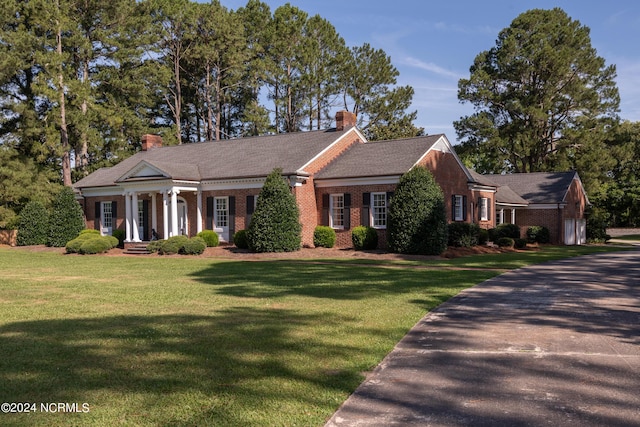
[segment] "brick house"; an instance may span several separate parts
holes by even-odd
[[[586,243],[586,222],[585,211],[590,204],[586,193],[577,172],[573,171],[567,172],[549,172],[518,174],[494,175],[485,175],[481,177],[486,183],[497,185],[496,200],[497,224],[504,223],[513,223],[518,225],[523,235],[530,226],[544,226],[549,229],[552,243],[573,245]]]
[[[449,221],[475,222],[485,229],[496,225],[496,194],[501,186],[470,171],[463,165],[444,134],[389,141],[369,142],[357,128],[355,114],[342,111],[336,114],[336,127],[327,130],[272,135],[163,147],[160,136],[147,135],[142,138],[142,150],[112,167],[100,169],[74,184],[85,213],[87,227],[98,229],[104,234],[111,234],[114,229],[124,229],[127,243],[150,240],[154,235],[161,239],[181,234],[192,236],[205,229],[216,230],[222,241],[231,242],[234,232],[248,227],[261,188],[268,174],[276,168],[280,168],[299,204],[303,246],[313,246],[313,233],[316,226],[326,224],[337,230],[337,247],[351,247],[350,229],[358,225],[368,225],[378,229],[380,246],[386,245],[386,209],[401,175],[416,165],[423,165],[431,171],[444,192]]]

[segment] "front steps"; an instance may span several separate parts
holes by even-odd
[[[140,243],[125,243],[125,249],[123,253],[129,255],[148,255],[152,253],[147,250],[147,242],[142,242]]]

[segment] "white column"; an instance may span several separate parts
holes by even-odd
[[[169,228],[168,224],[169,220],[168,202],[169,204],[168,197],[168,193],[166,190],[162,192],[163,198],[163,239],[165,239],[166,240],[169,236]]]
[[[499,212],[499,224],[503,224],[504,222],[504,210],[502,207]]]
[[[171,193],[171,229],[169,235],[171,236],[175,236],[179,234],[178,229],[178,218],[177,201],[177,197],[178,191],[172,188]]]
[[[151,217],[152,231],[153,229],[156,233],[158,232],[157,223],[157,206],[156,193],[151,193]]]
[[[125,242],[131,242],[131,205],[130,194],[126,191],[124,195],[125,199]]]
[[[512,208],[511,213],[511,223],[514,224],[516,223],[516,209],[514,208]]]
[[[139,214],[138,197],[137,192],[133,192],[132,195],[131,209],[132,217],[132,242],[140,242],[141,240],[139,236]]]
[[[203,225],[202,206],[202,194],[201,190],[197,190],[197,215],[196,219],[197,223],[197,233],[201,232],[203,228],[202,223]]]

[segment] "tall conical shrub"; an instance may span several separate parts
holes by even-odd
[[[71,240],[77,237],[81,231],[85,228],[85,223],[82,209],[80,205],[76,200],[73,190],[68,187],[64,187],[54,200],[50,219],[48,240],[46,245],[54,247],[63,247]]]
[[[283,177],[281,169],[275,169],[267,178],[259,194],[257,204],[247,231],[247,239],[250,250],[256,252],[289,252],[299,250],[301,246],[301,228],[299,210],[295,198],[291,192],[289,186]]]
[[[19,217],[17,241],[18,246],[42,245],[47,244],[49,228],[49,213],[43,204],[38,201],[32,201],[27,203],[20,213]]]

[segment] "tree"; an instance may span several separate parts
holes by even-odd
[[[588,28],[573,20],[560,8],[549,10],[533,9],[518,16],[509,27],[500,32],[495,47],[478,55],[470,69],[470,77],[459,81],[458,96],[461,102],[471,102],[477,112],[454,123],[458,136],[463,142],[462,155],[477,163],[482,171],[499,173],[504,171],[521,172],[549,171],[572,168],[586,174],[589,168],[580,163],[584,155],[604,159],[602,148],[603,132],[617,120],[619,97],[615,82],[616,72],[614,66],[607,66],[591,45]]]
[[[358,117],[359,126],[370,140],[418,136],[424,134],[424,129],[415,127],[413,122],[417,116],[416,112],[406,114],[406,109],[410,106],[414,91],[410,86],[395,87],[399,73],[397,69],[392,65],[390,57],[381,49],[374,49],[366,42],[363,46],[352,48],[351,55],[345,62],[341,71],[340,80],[344,88],[343,98],[345,110],[354,112]],[[352,109],[349,109],[349,102],[353,103]]]
[[[299,250],[301,246],[301,226],[299,216],[299,210],[296,200],[282,174],[282,169],[275,169],[267,178],[259,194],[257,204],[247,232],[247,238],[250,250],[257,252],[289,252]]]
[[[389,249],[394,252],[412,254],[438,255],[446,249],[448,239],[447,232],[447,224],[443,192],[430,172],[422,166],[416,166],[402,176],[391,200],[388,212],[388,219],[387,232]]]
[[[82,208],[75,198],[74,191],[69,187],[64,187],[58,194],[53,203],[52,212],[50,217],[49,232],[47,243],[48,246],[57,247],[61,247],[65,246],[67,242],[77,237],[85,227],[84,215]]]

